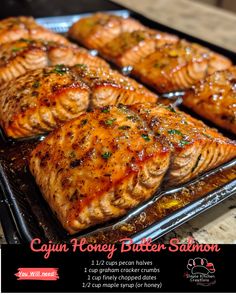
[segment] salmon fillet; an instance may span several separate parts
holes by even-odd
[[[100,49],[100,52],[103,56],[117,65],[121,67],[128,66],[133,66],[139,62],[143,58],[152,53],[156,51],[156,49],[164,45],[169,44],[176,43],[179,37],[158,31],[147,29],[143,30],[138,30],[130,32],[124,32],[120,34],[120,35],[113,39]]]
[[[137,64],[135,65],[133,74],[145,83],[155,88],[159,93],[168,92],[183,89],[187,89],[200,80],[206,77],[207,75],[219,70],[223,70],[229,68],[231,65],[231,61],[227,58],[213,52],[206,48],[194,43],[189,43],[183,40],[182,40],[175,44],[164,46],[157,50],[153,53],[146,57]]]
[[[79,42],[88,48],[93,49],[99,49],[118,35],[123,32],[130,32],[136,30],[142,29],[145,27],[141,23],[131,18],[124,18],[119,16],[103,13],[96,13],[91,16],[80,19],[71,26],[68,33],[69,37]]]
[[[187,91],[183,99],[183,104],[191,109],[197,113],[201,116],[213,122],[217,125],[230,131],[236,134],[236,67],[233,67],[228,70],[220,71],[215,73],[203,80],[197,85],[193,86],[191,90]]]
[[[73,75],[71,71],[64,66],[58,65],[58,66],[30,71],[23,75],[7,83],[0,93],[0,119],[1,125],[7,136],[16,138],[36,135],[51,131],[63,122],[78,116],[78,115],[87,110],[89,103],[89,89],[86,84]]]
[[[148,102],[153,103],[157,102],[158,97],[156,95],[134,80],[126,76],[122,75],[116,71],[102,68],[88,67],[82,64],[83,65],[76,65],[73,69],[83,82],[87,84],[90,88],[91,93],[90,97],[91,101],[90,102],[92,107],[104,107],[110,105],[115,105],[120,103],[125,104],[133,104],[139,102]]]
[[[40,39],[50,41],[54,41],[63,44],[68,44],[70,43],[67,39],[62,36],[51,31],[36,23],[32,17],[18,16],[20,17],[12,17],[6,18],[0,21],[0,44],[8,42],[15,41],[21,39]]]
[[[170,149],[172,153],[171,158],[171,162],[166,183],[169,186],[174,186],[186,182],[200,174],[216,167],[236,157],[236,143],[223,136],[214,129],[210,128],[200,121],[195,119],[190,116],[171,107],[158,106],[154,107],[148,104],[139,104],[130,106],[130,109],[138,114],[148,125],[154,132],[156,136],[161,138],[163,137],[168,141]]]
[[[197,175],[215,167],[220,164],[236,157],[236,144],[201,122],[171,107],[157,106],[150,104],[138,104],[131,106],[122,105],[98,109],[89,113],[84,113],[79,117],[68,122],[53,132],[33,150],[29,162],[30,169],[44,197],[66,230],[70,233],[75,233],[81,230],[126,214],[130,210],[151,197],[160,186],[165,176],[165,185],[173,186],[191,179]]]
[[[52,133],[33,150],[30,159],[30,169],[36,180],[44,197],[66,230],[72,234],[94,225],[102,223],[125,214],[130,210],[151,197],[158,188],[169,165],[170,153],[163,143],[155,137],[153,133],[142,120],[129,120],[135,114],[130,110],[117,107],[109,107],[107,112],[99,110],[84,114],[79,117],[67,123]]]
[[[88,109],[89,104],[93,107],[112,105],[123,103],[133,104],[139,102],[156,102],[158,97],[133,80],[109,69],[89,67],[83,64],[79,64],[73,67],[67,67],[63,65],[58,65],[30,71],[3,85],[0,92],[0,119],[1,125],[7,136],[15,138],[32,136],[42,134],[52,130],[62,123],[79,115]]]
[[[71,66],[79,63],[83,63],[89,65],[98,66],[109,67],[107,63],[101,59],[93,56],[89,54],[86,50],[76,46],[67,46],[54,42],[50,42],[35,40],[19,40],[0,45],[0,84],[6,82],[23,74],[29,70],[45,67],[49,65],[64,64]]]

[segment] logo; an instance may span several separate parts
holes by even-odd
[[[214,264],[210,262],[208,262],[206,258],[197,258],[193,259],[189,259],[187,265],[187,270],[188,270],[184,275],[184,277],[190,281],[190,282],[195,283],[198,285],[207,286],[213,285],[216,283],[215,272]]]

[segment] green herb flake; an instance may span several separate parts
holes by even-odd
[[[54,69],[53,68],[52,73],[56,73],[61,75],[65,74],[68,70],[68,69],[65,65],[61,64],[57,64],[59,65],[56,65]]]
[[[83,70],[86,70],[87,69],[87,65],[83,64],[76,64],[75,66]]]
[[[13,49],[12,47],[12,52],[17,52],[23,49],[22,47],[14,47]]]
[[[183,136],[183,135],[179,130],[171,129],[172,130],[168,130],[168,134],[177,135],[175,134],[179,135]]]
[[[104,108],[100,111],[103,113],[109,113],[110,111],[108,107],[106,108]]]
[[[166,109],[174,113],[176,113],[176,112],[175,108],[171,105],[170,105],[166,107]]]
[[[141,135],[144,140],[146,141],[150,141],[151,140],[149,136],[147,135],[149,134],[143,134]]]
[[[111,157],[112,153],[110,152],[105,152],[101,155],[103,159],[109,159]]]
[[[32,86],[34,87],[32,88],[38,88],[40,86],[40,82],[39,81],[35,81]]]
[[[109,119],[105,121],[105,124],[110,126],[116,121],[115,117],[114,119]]]
[[[131,128],[131,127],[127,125],[122,125],[124,126],[121,126],[117,129],[123,130],[127,130]]]
[[[179,145],[180,147],[184,147],[186,145],[190,144],[190,142],[185,140],[180,140]]]

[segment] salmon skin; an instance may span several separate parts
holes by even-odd
[[[68,122],[53,132],[33,150],[29,162],[30,169],[44,197],[66,230],[70,233],[75,233],[87,228],[121,216],[151,197],[165,178],[165,185],[173,186],[186,181],[224,162],[236,157],[236,144],[205,125],[200,121],[193,119],[189,116],[170,107],[158,106],[147,104],[139,104],[131,106],[119,105],[100,109],[84,114],[73,120]]]
[[[100,53],[106,58],[114,63],[120,67],[133,66],[138,63],[141,59],[150,54],[156,51],[156,49],[164,45],[176,43],[178,40],[177,36],[162,32],[148,29],[143,30],[137,30],[130,32],[124,32],[120,34],[120,35],[113,39],[100,49]]]
[[[105,113],[103,109],[84,114],[79,117],[67,123],[52,133],[32,152],[30,160],[30,169],[45,198],[66,230],[72,234],[94,225],[99,224],[114,218],[122,216],[145,200],[149,199],[158,188],[169,165],[170,157],[169,151],[161,141],[157,140],[153,133],[146,125],[144,121],[138,119],[134,121],[129,118],[135,115],[132,111],[116,107],[109,107]]]
[[[144,58],[134,67],[133,74],[141,80],[141,81],[154,88],[161,93],[187,89],[208,75],[214,73],[215,71],[227,69],[232,65],[231,61],[227,58],[213,52],[206,48],[194,43],[189,43],[184,40],[182,40],[175,44],[164,46],[158,49],[153,53]]]
[[[140,78],[144,82],[153,87],[158,91],[162,93],[182,89],[186,89],[208,75],[218,70],[226,69],[231,66],[231,62],[226,58],[210,51],[200,45],[187,43],[186,41],[181,41],[175,45],[165,46],[156,51],[155,53],[151,54],[145,58],[138,64],[134,68],[134,75]]]
[[[62,36],[51,31],[36,23],[32,17],[19,16],[17,17],[12,17],[6,18],[0,21],[0,44],[1,44],[22,39],[34,39],[38,40],[39,39],[43,40],[52,41],[64,44],[68,44],[70,43],[67,39]]]
[[[231,67],[230,69],[223,71],[216,72],[200,82],[187,92],[183,98],[183,104],[194,111],[201,116],[211,121],[217,125],[232,132],[232,133],[236,134],[236,67]]]
[[[72,25],[68,32],[68,36],[73,39],[77,41],[85,46],[90,49],[99,49],[114,38],[118,36],[121,32],[130,32],[136,30],[142,29],[145,27],[141,23],[131,18],[124,18],[119,16],[103,13],[96,13],[91,16],[80,19]]]
[[[91,67],[81,64],[71,67],[67,67],[62,65],[29,71],[25,74],[3,85],[0,92],[0,119],[1,125],[7,136],[17,138],[32,136],[42,134],[51,131],[66,121],[79,115],[88,109],[89,104],[93,107],[112,105],[122,103],[153,102],[157,102],[157,96],[135,81],[116,72],[108,69]]]
[[[11,80],[23,74],[29,70],[46,67],[50,65],[63,64],[70,66],[81,63],[89,65],[98,66],[109,67],[107,63],[101,59],[97,57],[90,55],[88,51],[75,45],[68,46],[60,44],[56,42],[48,41],[19,39],[21,40],[14,41],[0,45],[0,84]]]

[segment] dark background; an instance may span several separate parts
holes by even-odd
[[[100,10],[112,10],[118,8],[113,4],[108,1],[104,0],[0,0],[0,19],[10,16],[25,15],[30,15],[36,17],[56,16],[61,15],[65,15],[76,14],[86,12],[94,12]]]

